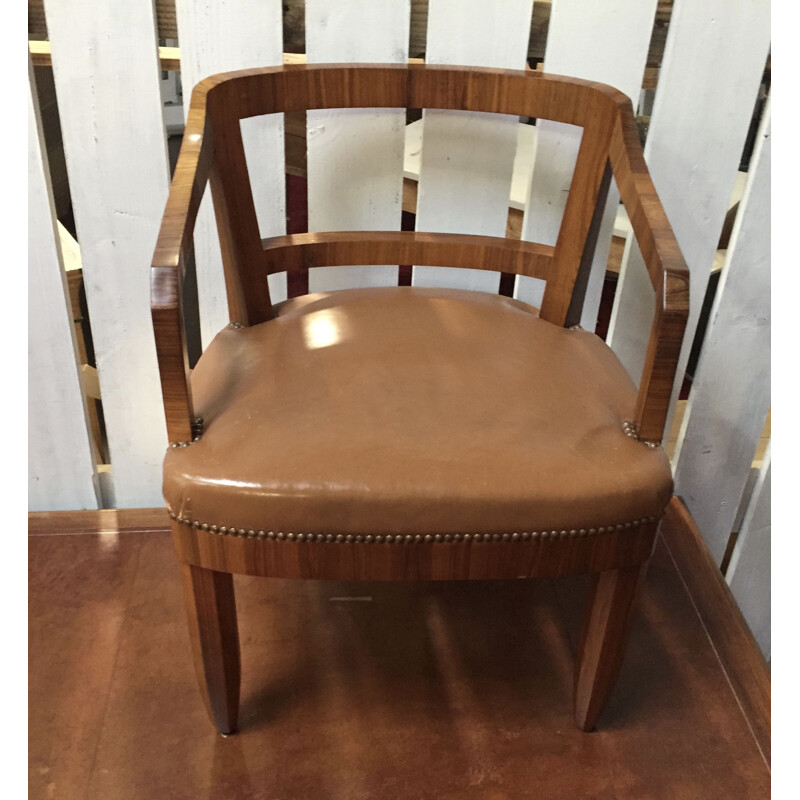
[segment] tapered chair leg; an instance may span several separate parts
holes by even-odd
[[[586,732],[593,729],[615,684],[625,651],[635,601],[647,564],[603,572],[596,575],[590,595],[575,672],[574,715],[577,726]]]
[[[209,713],[220,732],[226,734],[234,732],[237,728],[240,687],[240,653],[233,583],[233,578],[231,574],[205,569],[182,563],[183,584],[196,674]]]

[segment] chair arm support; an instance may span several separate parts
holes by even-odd
[[[154,253],[150,274],[151,313],[153,321],[157,356],[169,438],[171,442],[191,440],[193,415],[189,377],[189,368],[181,296],[187,254],[191,252],[195,222],[208,179],[213,146],[206,121],[204,89],[195,92],[178,161],[172,181]]]
[[[627,99],[621,106],[610,145],[609,158],[616,182],[655,292],[655,308],[638,395],[634,421],[641,439],[658,442],[663,439],[678,363],[689,313],[689,272],[655,189],[645,162],[630,103]]]

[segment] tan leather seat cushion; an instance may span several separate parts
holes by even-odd
[[[341,291],[298,298],[283,304],[276,319],[250,328],[221,330],[202,356],[192,376],[195,411],[205,419],[203,438],[187,447],[169,449],[165,461],[164,495],[172,513],[210,525],[289,533],[495,533],[590,528],[660,515],[673,489],[669,463],[662,449],[649,447],[623,433],[623,421],[633,417],[635,387],[610,349],[595,334],[560,328],[538,318],[533,308],[498,296],[464,291],[400,287]]]

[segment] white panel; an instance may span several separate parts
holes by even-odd
[[[602,3],[587,3],[582,0],[553,0],[544,63],[545,72],[601,82],[611,85],[627,94],[635,106],[640,93],[658,0],[608,0]],[[537,124],[539,141],[529,197],[524,217],[522,238],[552,245],[556,243],[580,141],[582,129],[543,119]],[[619,199],[618,191],[612,181],[596,247],[596,252],[586,292],[581,324],[585,330],[595,330],[605,272]],[[534,279],[518,278],[517,297],[537,306],[541,304],[543,283]]]
[[[405,110],[384,109],[310,110],[307,115],[308,231],[363,230],[400,230],[402,208],[402,181]],[[345,62],[406,63],[408,49],[410,9],[409,0],[393,0],[377,3],[366,0],[306,0],[306,47],[308,63]],[[398,285],[398,267],[385,265],[310,269],[309,274],[309,292],[365,286],[383,286]]]
[[[423,118],[423,142],[418,194],[416,230],[505,236],[517,135],[517,117],[443,110],[425,110]],[[501,4],[483,1],[431,0],[429,7],[426,60],[430,64],[467,65],[519,69],[525,69],[533,0],[509,0]],[[415,267],[411,283],[421,286],[455,286],[479,291],[498,292],[499,273],[449,268]]]
[[[94,481],[95,477],[82,388],[77,365],[72,316],[69,312],[69,297],[56,234],[55,212],[32,67],[29,55],[28,138],[28,502],[30,511],[76,510],[98,507]]]
[[[219,72],[279,65],[283,63],[282,8],[280,0],[229,0],[225,2],[199,3],[192,0],[175,0],[181,56],[181,71],[185,110],[188,115],[191,90],[201,79]],[[283,115],[277,114],[245,120],[242,125],[244,143],[261,237],[285,234],[285,168]],[[210,193],[207,189],[198,217],[195,235],[195,252],[202,341],[204,348],[229,319],[219,244]],[[268,276],[272,303],[286,299],[286,279],[284,274]]]
[[[168,190],[168,163],[160,94],[160,81],[153,3],[80,2],[76,0],[50,0],[45,9],[67,166],[102,394],[117,501],[122,507],[161,506],[161,469],[167,441],[150,311],[149,269]]]
[[[771,142],[770,106],[765,111],[750,168],[749,179],[731,238],[699,364],[676,449],[675,491],[682,496],[698,525],[713,555],[720,562],[724,553],[770,402],[770,261],[771,257],[770,206]]]
[[[645,156],[657,190],[691,272],[691,309],[672,401],[674,407],[708,281],[710,271],[768,53],[770,37],[770,0],[675,0],[645,151]],[[623,259],[608,340],[636,383],[640,380],[652,311],[652,293],[641,256],[635,247],[630,258]]]
[[[726,577],[732,592],[765,657],[769,660],[771,655],[771,449],[768,449],[753,491]]]

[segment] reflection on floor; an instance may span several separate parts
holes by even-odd
[[[770,778],[687,595],[662,544],[653,560],[618,687],[596,733],[581,734],[571,722],[572,663],[587,584],[584,579],[437,584],[342,584],[237,578],[243,669],[241,732],[225,739],[217,735],[205,714],[193,675],[178,570],[168,533],[35,535],[30,538],[30,798],[309,798],[416,798],[514,798],[659,798],[768,798]]]

